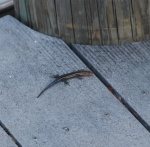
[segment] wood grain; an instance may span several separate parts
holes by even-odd
[[[40,32],[53,36],[61,38],[68,43],[93,44],[103,45],[108,44],[122,44],[127,42],[136,41],[142,40],[150,38],[149,31],[150,25],[149,21],[150,9],[150,0],[89,0],[38,0],[38,2],[35,0],[14,0],[15,9],[16,17],[21,21],[32,28]]]
[[[57,13],[57,21],[58,25],[59,35],[61,38],[65,38],[64,39],[67,43],[72,42],[74,42],[74,32],[72,20],[71,9],[70,4],[71,6],[71,4],[70,0],[63,0],[65,1],[59,0],[57,0],[55,1]]]

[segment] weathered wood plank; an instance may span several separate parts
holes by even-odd
[[[39,0],[39,1],[34,3],[35,6],[34,7],[36,8],[36,12],[37,18],[38,28],[37,29],[46,34],[48,33],[48,29],[47,22],[48,16],[47,18],[48,14],[47,16],[48,10],[47,8],[46,10],[46,1],[48,0]]]
[[[27,14],[29,22],[28,26],[32,27],[33,29],[37,30],[38,27],[37,18],[35,7],[33,7],[35,3],[35,1],[34,0],[32,1],[26,0],[25,2],[27,9]]]
[[[120,44],[123,43],[127,42],[131,42],[132,40],[132,29],[131,25],[132,25],[131,23],[129,7],[130,0],[121,1],[123,0],[116,0],[118,1],[114,1],[116,13],[117,24],[118,34],[118,40]]]
[[[15,13],[15,17],[20,20],[21,14],[20,16],[19,7],[19,0],[15,0],[13,1],[14,3],[14,7]]]
[[[134,21],[133,25],[134,29],[135,27],[134,32],[135,30],[134,34],[136,42],[138,40],[148,39],[149,37],[149,20],[150,16],[149,18],[150,14],[148,13],[149,11],[150,2],[149,0],[145,0],[141,1],[134,0],[132,1],[133,17]]]
[[[59,33],[57,21],[57,17],[56,10],[57,12],[56,7],[55,0],[47,0],[46,4],[47,16],[47,18],[48,16],[47,21],[50,25],[48,27],[48,34],[51,34],[53,36],[59,37]]]
[[[17,18],[31,27],[39,31],[52,36],[60,37],[68,43],[94,44],[100,44],[98,45],[109,44],[113,44],[122,43],[140,40],[146,39],[150,39],[149,31],[150,25],[150,0],[39,0],[38,2],[35,0],[14,0],[16,14]]]
[[[75,38],[74,40],[75,35],[74,37],[74,32],[72,18],[72,14],[70,6],[71,4],[70,0],[55,0],[56,10],[57,18],[57,22],[59,31],[59,35],[61,38],[65,38],[64,39],[67,43],[74,42]]]
[[[85,8],[87,21],[88,32],[89,36],[88,35],[89,39],[89,44],[101,44],[101,40],[100,29],[99,19],[97,19],[98,17],[98,13],[97,2],[96,0],[90,1],[92,0],[87,0],[85,4]]]
[[[108,4],[107,8],[108,6],[107,11],[108,11],[107,14],[109,14],[105,17],[107,17],[108,26],[109,34],[109,44],[118,44],[118,31],[116,19],[116,10],[113,3],[113,0],[109,0],[108,3]]]
[[[28,16],[27,12],[28,14],[26,4],[26,0],[21,0],[19,1],[19,5],[20,15],[23,17],[20,17],[20,20],[27,25],[28,25],[29,21]]]
[[[99,12],[98,17],[98,18],[100,22],[99,21],[100,25],[100,31],[102,40],[102,44],[109,44],[109,36],[110,38],[109,33],[108,26],[108,22],[107,15],[108,17],[107,11],[108,13],[107,5],[109,0],[104,0],[106,1],[100,0],[98,0],[97,2],[98,10],[98,14]]]
[[[89,39],[88,35],[89,37],[87,23],[85,8],[85,0],[71,0],[72,17],[73,21],[73,26],[75,37],[75,42],[86,44],[87,44]]]

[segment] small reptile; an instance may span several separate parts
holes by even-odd
[[[93,75],[93,72],[85,70],[78,70],[78,71],[65,74],[59,76],[55,76],[55,80],[49,84],[46,88],[41,91],[41,92],[37,97],[37,98],[45,91],[54,85],[59,82],[66,82],[64,83],[68,84],[67,81],[68,79],[75,78],[82,78],[84,76],[89,76]]]

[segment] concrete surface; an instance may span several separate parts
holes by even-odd
[[[17,146],[6,133],[0,126],[0,146],[3,147],[17,147]]]
[[[73,79],[69,81],[70,85],[66,87],[62,82],[56,85],[44,93],[40,98],[36,98],[43,88],[53,80],[52,76],[58,74],[62,74],[80,69],[85,69],[87,68],[81,61],[68,47],[62,40],[44,35],[30,29],[11,17],[7,16],[0,19],[0,88],[0,119],[19,142],[22,146],[37,147],[75,147],[79,146],[84,147],[124,147],[128,146],[137,147],[149,147],[150,141],[149,139],[150,135],[138,122],[108,91],[102,83],[94,76],[82,78],[84,80]]]
[[[146,41],[148,42],[139,42],[131,43],[123,45],[105,46],[90,46],[74,45],[76,49],[77,50],[87,59],[89,63],[91,63],[108,82],[119,92],[136,111],[144,118],[146,122],[150,124],[150,114],[149,116],[150,108],[150,88],[149,90],[150,84],[150,41]]]

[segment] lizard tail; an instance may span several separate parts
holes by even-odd
[[[58,82],[59,81],[55,80],[49,84],[46,88],[41,91],[41,93],[36,97],[38,98],[48,89]]]

